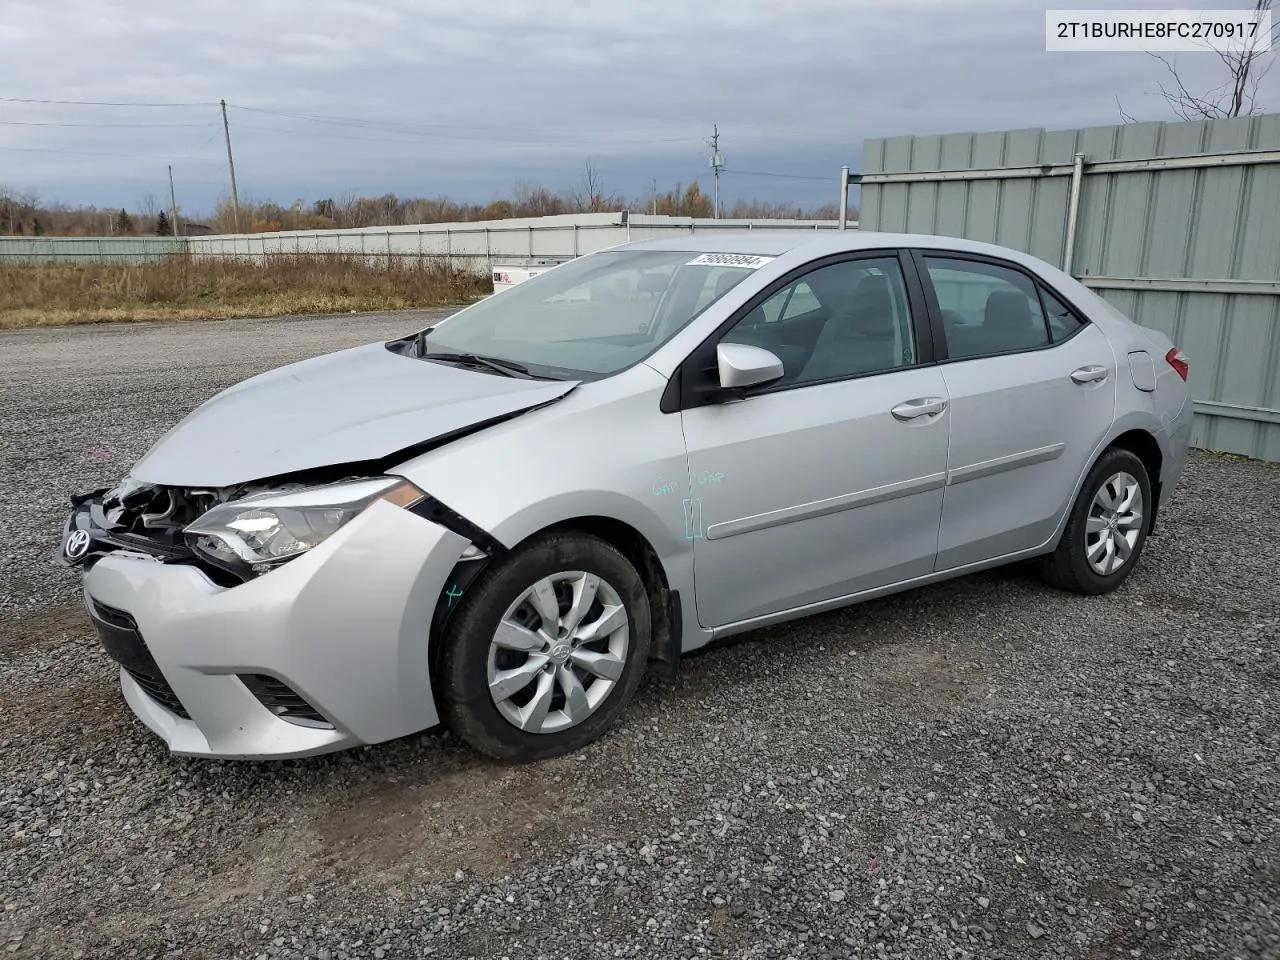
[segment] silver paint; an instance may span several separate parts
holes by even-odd
[[[713,639],[1053,550],[1092,463],[1113,439],[1131,429],[1148,433],[1162,452],[1165,497],[1185,465],[1192,416],[1186,385],[1162,359],[1171,345],[1160,333],[1139,328],[1062,271],[1024,254],[971,241],[851,231],[829,234],[707,236],[640,244],[635,247],[773,256],[643,361],[613,376],[580,384],[514,379],[396,356],[377,344],[285,367],[235,386],[197,409],[135,465],[133,477],[151,482],[212,488],[301,469],[380,457],[515,411],[522,413],[408,458],[389,471],[407,478],[509,549],[555,525],[586,518],[597,528],[627,529],[650,549],[667,587],[681,596],[683,649],[692,650]],[[112,554],[88,571],[87,593],[134,616],[164,673],[193,716],[184,721],[158,706],[126,676],[121,681],[132,709],[178,753],[227,757],[296,756],[411,734],[436,722],[426,627],[459,558],[476,554],[464,538],[397,507],[379,502],[308,553],[242,586],[220,588],[194,569]],[[685,358],[759,291],[794,269],[833,253],[913,247],[989,253],[1038,273],[1093,322],[1062,344],[1018,354],[945,363],[784,389],[670,413],[659,410],[669,379]],[[232,674],[256,671],[278,676],[316,704],[337,726],[330,732],[289,725],[264,709]],[[1136,350],[1155,358],[1155,388],[1147,392],[1117,371]],[[556,671],[573,660],[556,640],[537,652]]]

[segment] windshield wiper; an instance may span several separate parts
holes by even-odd
[[[469,353],[426,354],[423,359],[445,362],[452,362],[470,366],[480,366],[485,367],[507,376],[514,376],[528,378],[533,378],[526,367],[516,362],[500,358],[495,358]]]

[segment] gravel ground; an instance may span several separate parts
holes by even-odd
[[[173,420],[217,389],[278,363],[410,331],[418,318],[387,316],[82,328],[0,334],[0,810],[0,947],[30,957],[342,958],[847,957],[1280,957],[1280,651],[1280,467],[1197,454],[1134,575],[1116,595],[1089,600],[1052,591],[1015,570],[981,575],[768,630],[687,661],[675,682],[648,681],[614,733],[574,757],[508,769],[475,757],[448,736],[420,736],[327,758],[253,765],[175,759],[130,715],[78,603],[76,578],[47,565],[70,493],[114,480]]]

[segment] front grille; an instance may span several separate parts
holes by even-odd
[[[305,726],[332,729],[333,725],[311,704],[284,682],[274,677],[260,674],[239,674],[239,678],[249,691],[271,712],[282,719]]]
[[[189,714],[167,681],[146,645],[133,617],[126,612],[110,607],[90,598],[89,608],[103,647],[113,660],[120,664],[149,697],[178,716],[189,720]]]

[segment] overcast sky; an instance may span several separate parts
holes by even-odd
[[[1117,122],[1116,97],[1138,119],[1166,119],[1171,111],[1155,93],[1162,67],[1146,54],[1046,53],[1043,3],[1011,0],[221,0],[2,0],[0,19],[0,184],[52,199],[136,207],[144,194],[167,195],[166,164],[173,163],[182,207],[199,213],[228,191],[219,99],[228,101],[241,197],[279,200],[389,192],[483,201],[508,193],[517,179],[571,188],[590,156],[610,189],[632,197],[698,178],[709,188],[705,139],[718,122],[726,164],[721,196],[817,203],[835,199],[839,165],[857,166],[863,137],[1033,127],[1061,128]],[[1223,76],[1213,53],[1179,55],[1190,87],[1209,87]],[[1059,2],[1052,7],[1170,8],[1177,2]],[[173,104],[184,106],[101,106],[12,102],[17,99]],[[1264,82],[1262,103],[1280,111],[1279,69]],[[1209,0],[1196,6],[1229,9],[1251,6],[1251,0]]]

